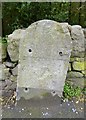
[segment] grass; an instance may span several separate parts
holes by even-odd
[[[72,99],[74,97],[79,97],[83,94],[86,94],[86,88],[83,88],[83,89],[77,86],[78,87],[68,84],[70,83],[66,82],[64,87],[64,91],[63,94],[64,98]]]

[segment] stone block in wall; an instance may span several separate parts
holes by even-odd
[[[85,43],[85,38],[82,27],[78,25],[73,25],[71,31],[72,45],[73,43],[72,47],[73,45],[72,52],[71,56],[78,57],[84,57],[85,53],[85,48],[84,41]]]
[[[67,73],[67,78],[79,78],[83,77],[83,74],[79,72],[73,71]]]
[[[64,31],[64,33],[70,35],[70,32],[72,28],[71,25],[70,25],[67,23],[60,23],[60,24],[62,27]]]
[[[85,60],[84,56],[83,58],[75,57],[71,57],[70,60],[70,62],[72,62],[76,61],[81,62]]]
[[[3,62],[4,65],[9,68],[14,68],[16,64],[16,63],[9,62],[5,61],[7,62]]]
[[[16,67],[12,69],[12,74],[13,76],[17,76],[18,74],[18,64]]]
[[[68,67],[68,71],[71,71],[71,63],[69,63]]]
[[[86,61],[78,62],[74,61],[76,62],[73,62],[73,68],[74,70],[83,71],[86,69],[85,67],[86,65]]]
[[[11,81],[16,82],[17,80],[17,76],[15,76],[11,75],[9,79]]]
[[[83,72],[82,70],[82,74],[84,75],[85,78],[86,76],[86,70],[85,70]]]
[[[86,28],[83,29],[84,36],[86,39]]]
[[[7,50],[11,60],[12,61],[14,62],[19,60],[19,45],[20,39],[24,34],[24,30],[22,29],[17,29],[19,30],[15,30],[12,34],[8,35],[8,43]]]
[[[86,84],[85,80],[86,82],[86,78],[82,77],[83,78],[69,78],[65,80],[67,81],[71,84],[77,87],[84,88],[84,87]]]
[[[1,67],[0,72],[0,80],[2,80],[9,79],[10,75],[11,75],[9,71],[9,67],[8,69],[4,64],[0,64],[0,69]]]

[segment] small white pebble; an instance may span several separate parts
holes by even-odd
[[[65,99],[62,101],[65,102]]]
[[[45,116],[49,114],[48,112],[44,113],[42,111],[43,117],[45,114]]]
[[[1,116],[2,118],[2,115]]]
[[[46,112],[45,115],[48,115],[48,112]]]
[[[77,114],[78,114],[77,110],[76,113]]]
[[[32,115],[32,113],[29,114]]]
[[[49,109],[48,107],[47,110]]]
[[[70,106],[69,102],[68,105],[69,106]]]
[[[41,113],[44,115],[45,115],[43,112]]]
[[[22,108],[22,111],[24,111],[24,108]]]
[[[76,104],[80,103],[78,102],[80,101],[76,101]]]
[[[19,112],[21,112],[20,110]]]
[[[80,109],[83,110],[83,108]]]
[[[7,107],[10,108],[10,106]]]
[[[67,102],[68,102],[68,99],[64,100]]]

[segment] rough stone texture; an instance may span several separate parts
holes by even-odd
[[[11,59],[11,61],[15,61],[14,62],[19,60],[19,43],[20,39],[22,36],[23,34],[24,36],[23,32],[24,34],[24,30],[18,29],[19,30],[15,30],[12,34],[8,35],[8,45],[7,50],[9,55]]]
[[[83,74],[79,72],[71,71],[72,72],[68,72],[67,77],[68,78],[79,78],[83,77]]]
[[[15,76],[19,75],[18,74],[18,64],[16,67],[12,69],[12,74]]]
[[[68,67],[68,71],[71,71],[71,63],[69,63]]]
[[[62,26],[64,33],[70,35],[70,32],[72,28],[71,25],[70,25],[67,23],[60,23],[61,27]]]
[[[63,29],[61,24],[54,21],[48,20],[43,20],[34,23],[27,28],[24,35],[23,34],[21,41],[20,39],[19,56],[19,62],[20,64],[18,70],[18,87],[30,88],[39,89],[50,90],[55,90],[59,96],[61,96],[65,82],[67,72],[68,68],[69,61],[71,52],[71,41],[70,34],[66,34]]]
[[[2,63],[4,64],[4,65],[9,68],[14,68],[15,66],[15,62],[14,64],[11,62],[6,62],[8,61]]]
[[[11,75],[9,71],[9,68],[5,68],[7,67],[3,64],[1,65],[2,67],[2,80],[8,79],[10,76]]]
[[[86,65],[86,61],[82,61],[84,62],[73,62],[73,68],[74,70],[83,71],[86,69],[85,67]]]
[[[11,82],[12,81],[17,81],[17,77],[12,75],[10,77]]]
[[[86,79],[83,77],[81,78],[68,78],[67,81],[71,83],[69,84],[75,85],[73,86],[77,86],[81,88],[84,88],[85,84],[86,86],[86,81],[85,83]]]
[[[84,36],[86,39],[86,27],[85,29],[83,29]]]
[[[82,71],[82,72],[85,78],[86,76],[86,70]]]
[[[85,40],[83,31],[81,26],[77,25],[74,25],[73,27],[72,25],[71,34],[73,45],[72,56],[84,57],[85,49],[84,42]]]
[[[81,58],[75,57],[71,57],[70,60],[70,62],[75,62],[73,61],[82,62],[86,59],[85,58]]]

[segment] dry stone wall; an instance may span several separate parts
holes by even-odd
[[[69,67],[68,71],[67,78],[69,81],[73,82],[74,85],[82,87],[85,85],[86,71],[86,65],[85,52],[86,36],[86,29],[84,29],[80,26],[79,25],[76,25],[72,26],[71,32],[72,46],[72,52],[70,60]]]
[[[64,30],[64,31],[66,34],[70,34],[72,41],[72,52],[69,64],[67,76],[67,80],[73,83],[74,85],[82,87],[84,86],[84,82],[86,75],[86,69],[85,65],[86,67],[85,53],[86,37],[86,29],[84,29],[80,26],[78,25],[74,25],[72,26],[67,23],[60,23],[62,26]],[[0,80],[4,80],[9,79],[11,81],[15,81],[16,83],[18,71],[19,49],[19,43],[22,36],[23,35],[25,30],[19,29],[17,30],[16,30],[10,35],[8,35],[8,41],[7,52],[5,48],[5,50],[4,49],[3,55],[5,51],[5,54],[5,55],[2,56],[3,60],[1,62],[1,56],[0,59],[0,73],[1,75],[1,70],[2,68],[3,72],[2,76],[0,75]],[[0,55],[0,57],[2,53],[1,51],[0,49]],[[0,44],[0,48],[1,50],[1,42]],[[9,53],[7,55],[6,52]],[[9,57],[10,59],[7,58]]]

